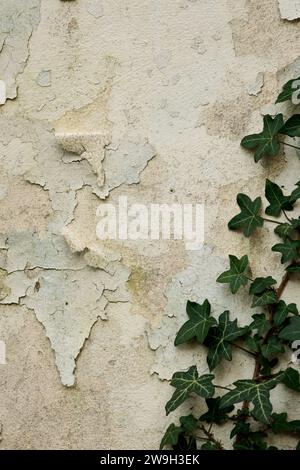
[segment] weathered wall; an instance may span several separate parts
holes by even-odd
[[[235,212],[235,194],[242,190],[252,196],[263,193],[265,177],[272,177],[292,189],[299,162],[294,153],[269,165],[256,165],[239,147],[240,137],[258,125],[260,115],[269,111],[280,85],[299,70],[300,34],[299,23],[294,21],[300,14],[299,2],[285,0],[97,0],[0,0],[0,117],[1,127],[0,150],[0,264],[0,339],[7,343],[7,364],[0,366],[0,419],[3,424],[1,448],[157,448],[166,425],[173,417],[165,418],[164,405],[171,392],[167,382],[174,371],[197,362],[201,371],[206,369],[204,355],[188,347],[175,352],[173,345],[174,334],[185,317],[186,299],[201,301],[208,296],[217,314],[228,305],[243,323],[253,312],[244,308],[246,298],[241,295],[231,298],[225,289],[215,284],[215,278],[226,266],[227,253],[249,254],[254,272],[263,276],[275,265],[279,277],[278,256],[269,252],[270,236],[266,228],[253,241],[227,231],[226,223]],[[130,201],[146,203],[205,203],[206,226],[205,247],[200,253],[186,251],[182,241],[123,242],[100,243],[96,236],[96,208],[105,197],[117,202],[119,195],[127,195]],[[228,385],[238,372],[248,379],[253,367],[242,353],[217,377]],[[292,394],[278,392],[277,409],[294,411]],[[293,284],[286,293],[287,299],[296,293]]]

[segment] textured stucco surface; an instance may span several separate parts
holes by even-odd
[[[214,280],[226,267],[228,252],[240,256],[248,252],[254,275],[282,275],[278,256],[270,251],[272,236],[266,228],[251,240],[226,230],[227,220],[236,212],[235,197],[240,190],[252,196],[262,194],[266,176],[291,189],[299,172],[299,159],[292,150],[269,164],[256,164],[239,146],[240,139],[246,132],[259,130],[261,115],[274,110],[273,99],[283,82],[299,73],[300,29],[297,20],[300,10],[297,1],[257,0],[0,0],[0,339],[7,343],[7,364],[0,366],[0,420],[2,424],[1,448],[132,449],[157,448],[166,425],[177,416],[165,417],[164,406],[171,392],[167,381],[174,371],[197,362],[200,371],[207,370],[203,351],[187,347],[174,351],[173,337],[185,317],[185,300],[201,301],[208,297],[217,315],[228,306],[243,324],[255,311],[245,308],[246,295],[232,296]],[[205,203],[205,246],[201,252],[187,252],[182,241],[98,241],[96,235],[96,209],[105,199],[116,204],[120,195],[140,203]],[[252,363],[240,352],[232,363],[218,369],[218,381],[229,385],[238,375],[248,378],[252,375]],[[279,389],[275,397],[277,409],[296,414],[293,394]],[[300,298],[297,287],[291,283],[284,296],[288,299]],[[286,113],[286,104],[276,107]],[[186,412],[194,400],[184,405]]]

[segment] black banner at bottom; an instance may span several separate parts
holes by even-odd
[[[142,466],[146,468],[150,466],[183,466],[196,467],[200,468],[207,465],[218,465],[243,464],[254,463],[258,458],[260,465],[270,465],[273,461],[277,466],[281,462],[285,464],[297,462],[299,454],[295,451],[203,451],[196,453],[175,453],[172,451],[133,451],[69,450],[46,450],[26,451],[2,450],[0,453],[0,467],[5,469],[4,464],[20,464],[23,466],[27,464],[33,465],[35,464],[50,466],[63,463],[79,466],[88,466],[88,468],[100,468],[103,466],[119,467],[131,469],[138,468]]]

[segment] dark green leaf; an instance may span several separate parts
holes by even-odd
[[[280,145],[278,141],[278,134],[284,123],[282,114],[278,114],[274,119],[269,115],[264,116],[264,123],[263,130],[261,133],[249,135],[242,139],[241,144],[244,148],[251,149],[256,149],[254,156],[255,162],[257,162],[263,157],[267,155],[274,156],[278,154],[280,149]]]
[[[250,434],[250,424],[243,421],[237,421],[234,425],[231,432],[230,437],[231,439],[237,435],[240,435],[245,436]]]
[[[192,436],[185,436],[182,434],[180,434],[178,440],[177,444],[172,446],[173,450],[176,450],[177,452],[188,451],[197,451],[197,446],[195,438]]]
[[[295,114],[290,118],[289,118],[280,130],[280,134],[289,135],[287,136],[294,137],[300,137],[300,114]]]
[[[239,328],[237,325],[237,320],[231,321],[229,319],[229,311],[225,311],[220,315],[219,319],[219,323],[217,327],[212,327],[207,338],[207,343],[209,347],[208,355],[207,356],[207,360],[210,370],[212,370],[220,363],[222,359],[230,360],[232,359],[231,346],[231,342],[246,333],[246,328]]]
[[[247,254],[240,259],[233,255],[229,255],[230,265],[230,269],[224,272],[218,277],[217,282],[222,283],[227,283],[230,285],[230,289],[233,294],[237,292],[240,287],[246,285],[248,281],[247,277],[244,273],[247,268],[249,263]]]
[[[299,372],[292,368],[288,368],[285,372],[281,381],[285,385],[289,388],[295,391],[299,392],[300,390],[300,381]]]
[[[297,307],[295,303],[288,304],[288,305],[282,300],[280,300],[275,309],[275,312],[273,317],[274,325],[279,326],[284,322],[290,312],[291,313],[297,316],[298,312]]]
[[[210,442],[208,442],[206,443],[201,446],[201,450],[219,450],[219,448],[216,443]]]
[[[298,78],[289,80],[283,87],[282,91],[279,95],[276,101],[276,103],[280,103],[289,100],[291,100],[293,95],[299,87],[300,86],[298,81],[300,77]]]
[[[191,339],[196,338],[199,343],[202,344],[206,337],[210,328],[217,323],[215,319],[210,316],[211,307],[207,299],[202,305],[196,304],[198,303],[188,301],[187,304],[186,311],[189,319],[181,328],[177,334],[174,344],[177,346],[191,340]]]
[[[298,240],[292,240],[289,238],[287,238],[284,243],[277,244],[272,247],[272,251],[282,253],[281,264],[285,263],[288,261],[299,257],[298,251],[300,247],[300,241]]]
[[[286,271],[293,273],[299,273],[300,271],[300,263],[296,263],[291,266],[288,266],[286,269]]]
[[[266,182],[265,195],[270,204],[265,210],[266,214],[276,217],[280,215],[282,210],[293,210],[293,205],[290,200],[290,197],[284,195],[282,189],[276,184],[267,179]]]
[[[255,279],[252,283],[250,287],[249,294],[253,295],[257,295],[262,293],[268,289],[272,286],[278,282],[270,276],[266,277],[259,277]]]
[[[210,374],[202,375],[204,376],[199,377],[198,372],[196,366],[191,366],[187,372],[176,372],[173,376],[171,381],[171,385],[176,388],[176,389],[172,397],[166,405],[166,411],[167,415],[172,411],[173,411],[188,398],[191,393],[194,393],[204,398],[212,397],[214,393],[214,386],[212,383],[214,376]]]
[[[180,421],[181,425],[184,430],[185,431],[189,433],[193,432],[197,427],[198,425],[198,420],[191,414],[187,416],[182,416],[180,417]]]
[[[279,339],[274,335],[268,339],[267,343],[263,345],[261,349],[262,353],[265,358],[270,359],[273,355],[277,354],[282,353],[286,350],[285,349],[283,345]]]
[[[272,411],[272,405],[270,401],[270,390],[276,387],[281,378],[281,374],[263,383],[258,383],[252,380],[239,380],[234,383],[235,389],[225,394],[221,399],[220,407],[222,408],[244,401],[250,401],[254,406],[252,414],[257,420],[267,424],[269,423]]]
[[[290,197],[291,202],[296,202],[299,198],[300,200],[300,181],[296,183],[297,188],[293,191]],[[293,224],[294,228],[298,228],[300,224],[300,220],[299,219],[295,219],[292,221],[294,222]],[[295,220],[295,223],[294,221]]]
[[[253,202],[247,195],[239,193],[237,197],[237,202],[241,210],[241,212],[230,220],[228,225],[229,229],[234,230],[241,229],[245,236],[249,237],[257,227],[262,227],[264,222],[262,217],[260,215],[261,210],[262,202],[260,197],[256,198]]]
[[[273,412],[272,416],[272,420],[271,427],[273,431],[275,434],[282,433],[295,433],[299,435],[300,433],[300,420],[288,421],[287,418],[287,413],[282,413],[278,414]]]
[[[297,445],[295,450],[300,450],[300,440]]]
[[[177,444],[179,436],[183,431],[184,430],[180,427],[176,426],[172,423],[167,429],[164,436],[163,437],[160,444],[160,449],[163,449],[166,445],[172,446]]]
[[[271,325],[269,321],[264,313],[260,314],[254,314],[252,317],[254,321],[250,324],[250,328],[254,330],[257,330],[257,333],[261,336],[262,336],[270,330],[271,326]]]
[[[296,316],[289,319],[289,324],[284,328],[280,331],[279,336],[280,338],[291,342],[295,340],[299,340],[300,338],[300,316]]]
[[[271,290],[265,292],[261,295],[255,295],[253,298],[252,304],[251,307],[253,308],[261,306],[269,305],[277,303],[278,299],[276,294],[275,291]]]
[[[259,352],[260,350],[260,346],[259,339],[257,338],[258,335],[255,335],[256,337],[253,337],[252,335],[248,334],[244,339],[244,343],[247,348],[254,352]]]
[[[208,423],[214,423],[219,425],[222,424],[228,420],[228,416],[227,414],[234,410],[234,406],[230,406],[222,409],[220,409],[220,403],[221,399],[222,398],[219,397],[215,398],[210,398],[206,399],[206,403],[208,408],[208,411],[199,418],[202,421],[204,421]]]
[[[284,224],[277,225],[275,229],[274,230],[275,234],[284,239],[287,237],[291,237],[294,232],[294,230],[293,226],[287,223],[282,223]]]

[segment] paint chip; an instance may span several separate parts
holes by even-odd
[[[279,6],[281,17],[282,19],[286,19],[292,21],[297,19],[300,18],[300,0],[279,0]]]

